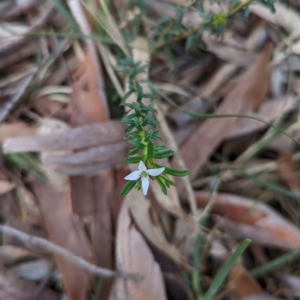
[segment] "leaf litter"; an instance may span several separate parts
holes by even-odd
[[[107,10],[125,3],[121,1],[67,1],[66,5],[58,0],[1,2],[0,47],[0,122],[0,204],[1,222],[61,247],[90,264],[123,274],[136,274],[138,279],[97,277],[75,261],[35,246],[4,233],[0,244],[0,299],[6,299],[116,299],[199,299],[197,291],[206,292],[224,263],[241,240],[249,237],[253,244],[234,265],[214,299],[299,299],[299,257],[292,253],[300,247],[299,180],[299,61],[299,38],[300,8],[296,1],[276,1],[274,14],[259,3],[249,7],[250,19],[241,21],[237,18],[226,29],[222,39],[204,33],[202,37],[206,47],[199,41],[196,52],[188,52],[180,41],[151,51],[147,39],[155,34],[154,25],[159,18],[172,18],[177,15],[171,6],[188,10],[182,21],[184,26],[198,27],[202,18],[184,1],[154,1],[151,15],[125,7],[119,12],[124,14],[121,18]],[[120,121],[125,112],[118,106],[128,87],[128,77],[121,73],[118,64],[119,57],[131,51],[135,62],[148,63],[148,70],[138,79],[151,81],[159,91],[158,115],[164,140],[177,154],[170,160],[165,160],[165,165],[185,165],[190,171],[189,181],[178,180],[166,197],[154,183],[147,197],[134,190],[123,200],[120,195],[126,174],[130,172],[124,162],[129,148],[124,138],[124,126]],[[122,35],[139,17],[145,29],[133,38],[129,48]],[[203,9],[221,12],[223,5],[205,3]],[[258,282],[252,274],[270,265]],[[286,264],[275,264],[281,259],[288,259]],[[145,92],[152,92],[144,81]],[[105,36],[99,25],[109,32]],[[100,37],[83,39],[83,35]],[[252,118],[242,118],[236,115],[247,115]],[[216,179],[220,183],[214,192]],[[259,250],[264,260],[258,259]]]

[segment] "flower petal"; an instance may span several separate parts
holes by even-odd
[[[146,196],[149,186],[149,176],[145,176],[147,177],[143,177],[141,180],[142,184],[142,188],[143,194],[144,195]]]
[[[148,170],[147,169],[143,161],[140,161],[139,164],[138,169],[140,172],[141,173],[144,171]]]
[[[152,169],[148,169],[147,172],[150,176],[157,176],[164,172],[165,168],[166,167],[161,167],[163,168]]]
[[[126,176],[124,179],[127,180],[133,181],[139,179],[140,177],[140,171],[133,171],[133,172]]]

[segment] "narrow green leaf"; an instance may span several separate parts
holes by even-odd
[[[290,264],[296,260],[300,259],[300,249],[297,249],[280,256],[277,258],[268,262],[267,263],[256,268],[250,271],[250,275],[256,278],[262,277],[271,272],[273,272],[281,268],[282,268],[288,264]]]
[[[127,123],[133,118],[137,116],[135,114],[131,114],[129,115],[128,115],[122,118],[121,121],[121,122],[126,123]]]
[[[135,92],[133,90],[129,90],[124,96],[122,100],[120,105],[124,105],[125,107],[125,104],[126,100]]]
[[[134,155],[136,154],[141,150],[137,148],[132,148],[129,153],[129,155]]]
[[[162,177],[157,176],[156,178],[155,176],[155,179],[158,183],[162,191],[166,196],[167,194],[167,190],[166,186],[164,182],[161,178]]]
[[[136,140],[129,140],[128,143],[132,145],[132,146],[137,148],[141,150],[143,150],[145,148],[145,144],[142,143]]]
[[[163,139],[161,138],[160,137],[156,135],[152,135],[151,138],[152,140],[156,140],[160,141]]]
[[[171,150],[164,150],[166,151],[162,151],[154,153],[154,158],[158,159],[170,157],[174,155],[174,152]]]
[[[159,134],[155,132],[151,132],[151,133],[147,135],[148,141],[149,139],[156,140],[163,140],[157,135]],[[157,151],[158,153],[157,148],[154,148],[156,149],[156,153]]]
[[[156,97],[155,94],[151,93],[145,93],[144,95],[143,93],[143,98],[147,98],[154,99]]]
[[[160,123],[158,121],[151,118],[152,119],[148,120],[148,124],[154,127],[158,125]]]
[[[162,150],[166,150],[167,149],[166,146],[162,145],[155,145],[155,151],[157,152]]]
[[[33,154],[25,153],[12,153],[4,155],[4,158],[11,164],[17,167],[33,174],[37,177],[40,178],[45,179],[45,175],[41,164],[34,156]]]
[[[138,163],[145,158],[144,157],[143,155],[142,155],[140,156],[132,156],[128,157],[125,161],[127,162],[125,163],[132,164]]]
[[[125,140],[132,139],[137,139],[139,138],[139,134],[138,131],[133,131],[135,132],[129,132],[125,134],[124,138]]]
[[[161,175],[164,179],[165,183],[167,186],[168,187],[173,186],[171,185],[175,186],[175,183],[164,175],[164,172],[163,175]]]
[[[140,114],[140,109],[138,105],[136,105],[138,104],[134,102],[127,105],[129,106],[133,109],[134,109],[136,116],[139,116]]]
[[[134,118],[131,120],[135,123],[134,124],[138,131],[143,131],[143,127],[141,127],[145,125],[141,125],[139,119],[138,118]]]
[[[170,168],[165,167],[167,168],[165,168],[165,173],[176,177],[183,177],[188,175],[191,173],[187,170],[178,170]]]
[[[129,125],[131,126],[128,126],[125,130],[126,133],[131,131],[134,127],[135,129],[135,126],[133,125]]]
[[[143,97],[143,89],[141,85],[140,84],[137,88],[137,102],[141,102],[141,101]]]
[[[152,118],[151,113],[147,113],[147,114],[144,119],[142,125],[142,126],[146,126],[146,125],[151,123],[148,123],[152,121]]]
[[[154,145],[150,140],[147,145],[147,155],[146,159],[148,160],[152,160],[154,156]]]
[[[226,277],[237,260],[242,254],[244,252],[251,242],[251,240],[247,239],[245,239],[238,247],[225,263],[221,268],[215,277],[204,297],[203,300],[211,300],[216,294],[223,283]]]
[[[125,196],[133,189],[136,183],[136,181],[128,181],[123,188],[120,194],[124,197]]]

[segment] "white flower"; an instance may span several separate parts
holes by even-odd
[[[142,187],[143,194],[146,195],[149,187],[149,175],[152,176],[157,176],[163,173],[165,169],[164,167],[155,169],[147,169],[143,161],[140,161],[139,163],[138,170],[136,171],[134,171],[125,177],[125,180],[135,181],[136,180],[141,179]]]

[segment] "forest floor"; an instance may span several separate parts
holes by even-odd
[[[300,5],[297,0],[275,1],[273,12],[260,1],[220,1],[150,0],[125,2],[121,0],[5,0],[0,2],[0,300],[57,299],[82,300],[123,300],[300,299],[300,109]],[[136,101],[134,94],[128,94],[130,76],[135,76],[144,88],[145,103],[153,102],[161,143],[174,151],[174,156],[163,159],[163,166],[189,170],[189,176],[177,179],[164,195],[156,181],[151,180],[147,196],[133,189],[124,198],[119,195],[126,182],[124,177],[134,170],[125,162],[130,146],[124,138],[125,124],[120,121],[129,111],[119,104],[126,99],[129,104]],[[127,73],[130,63],[144,67],[143,72]],[[215,25],[213,34],[206,30]]]

